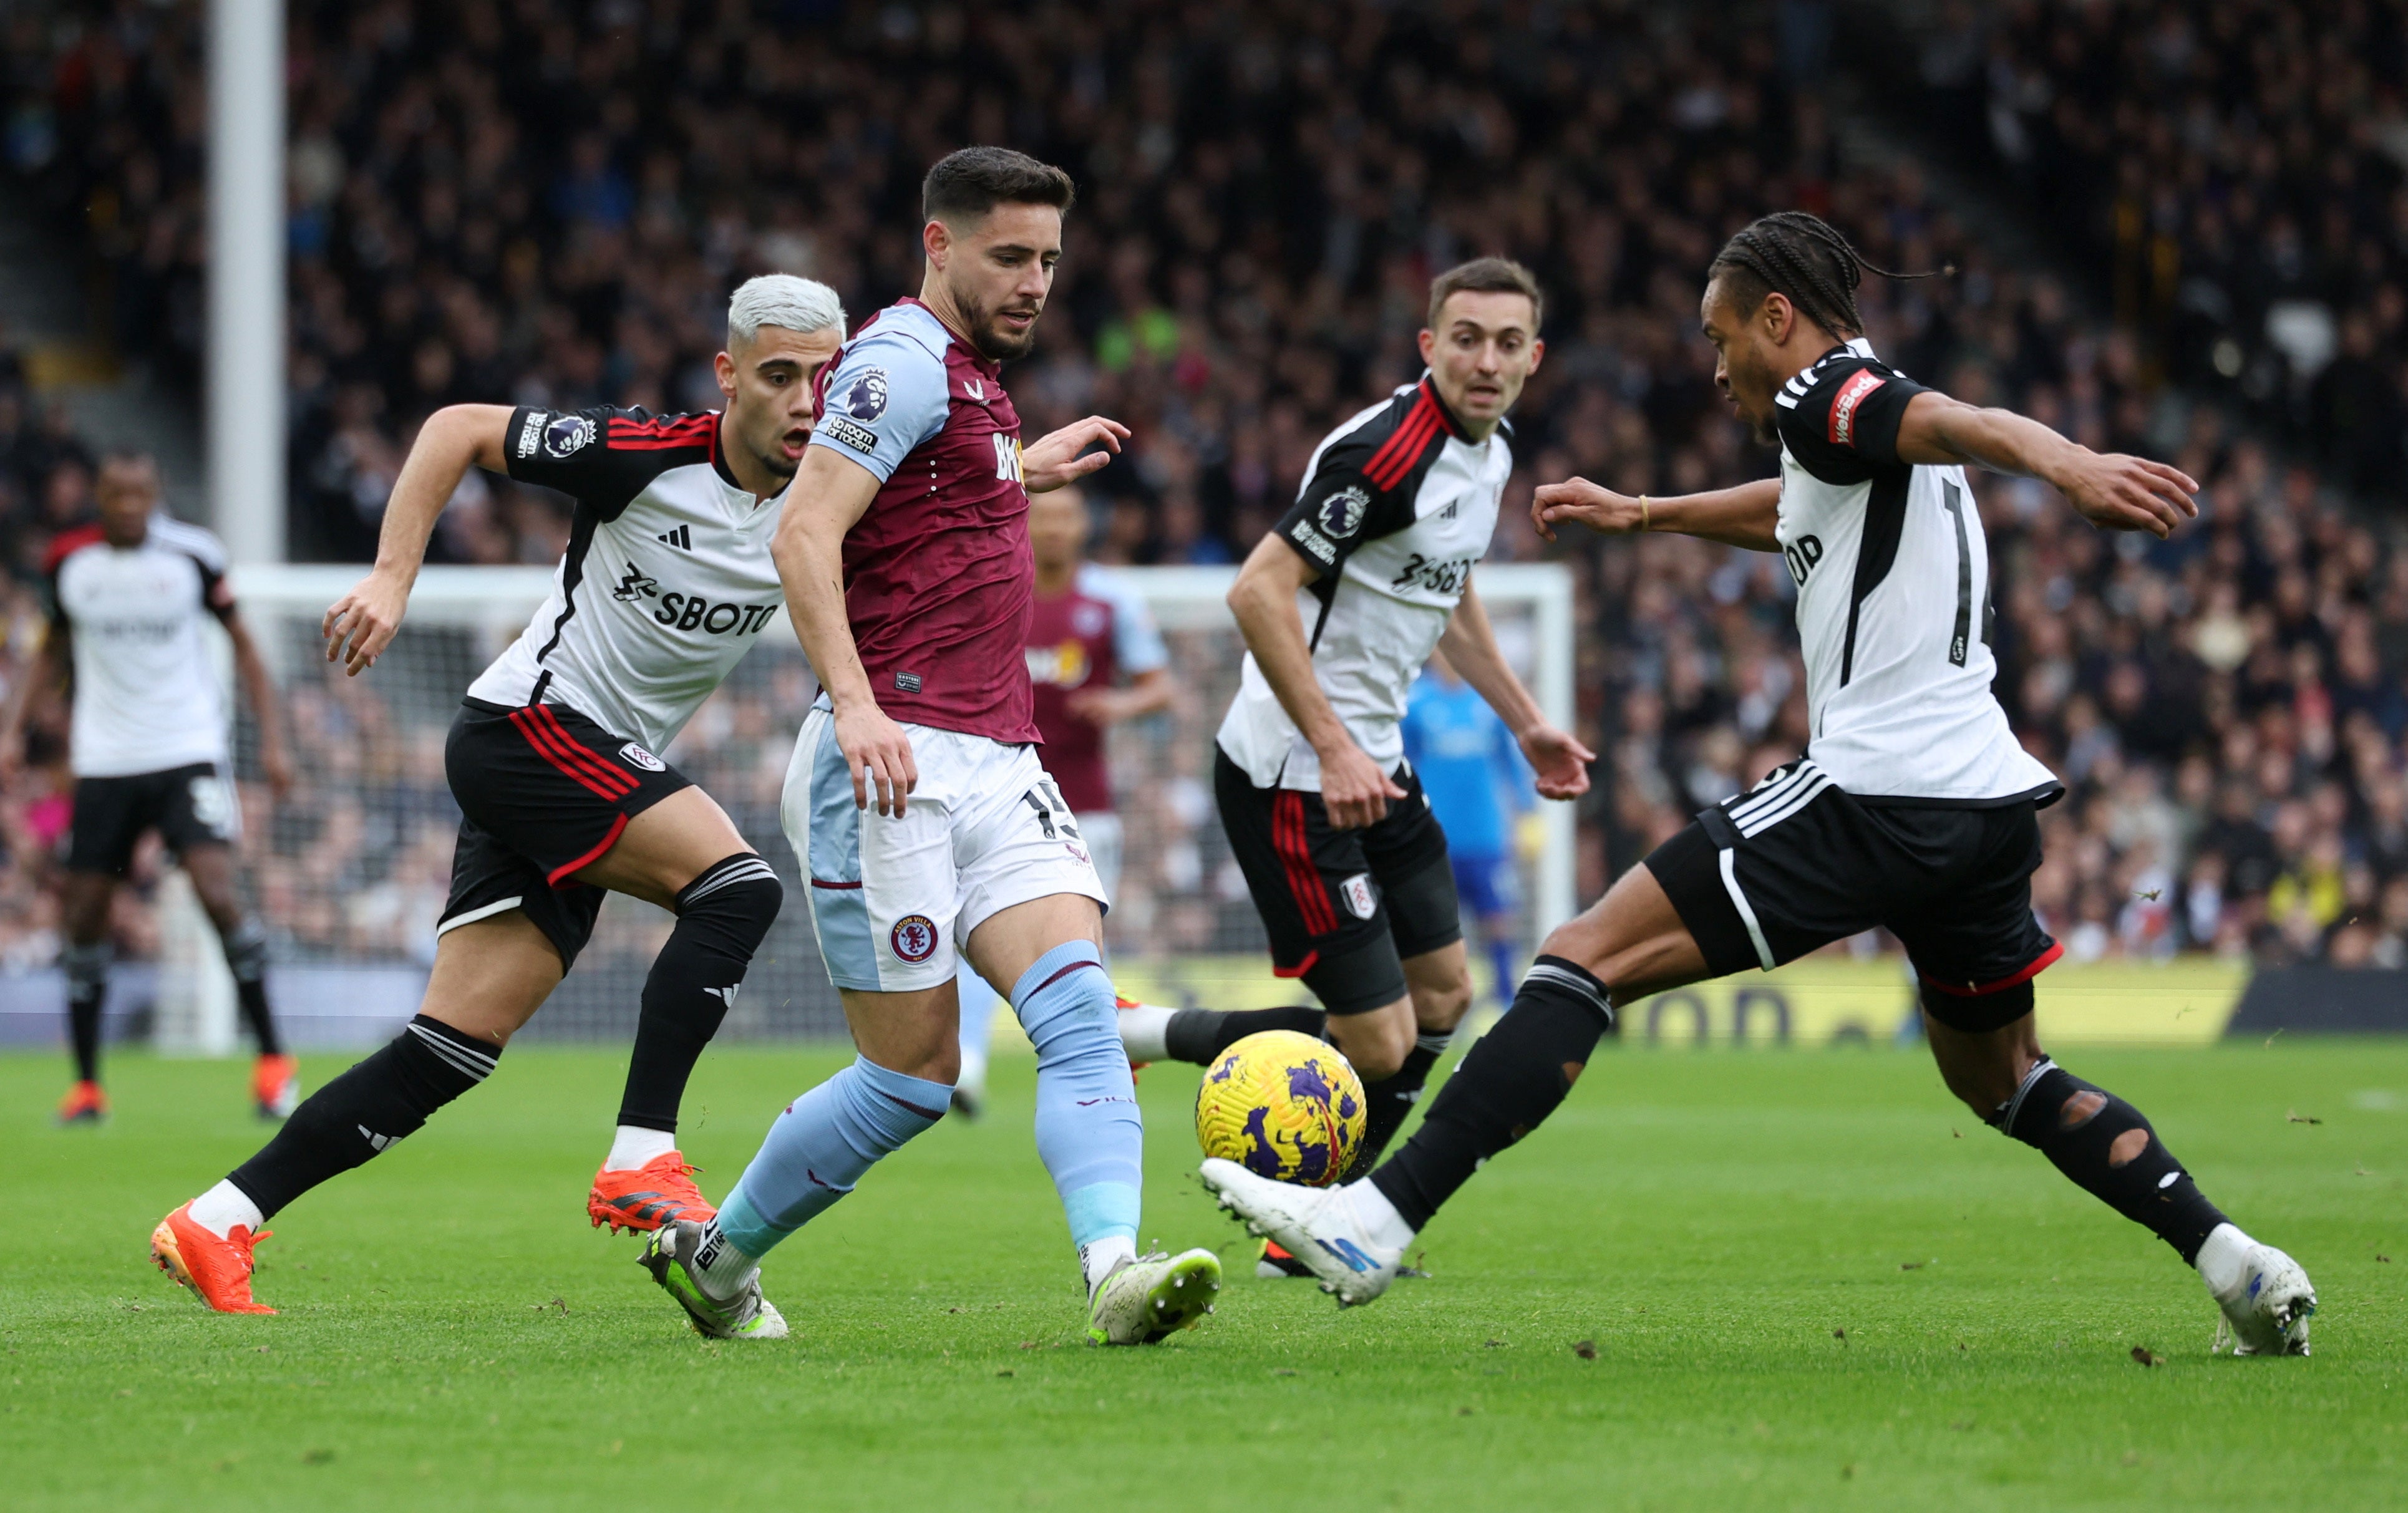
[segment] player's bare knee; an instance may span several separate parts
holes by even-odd
[[[1425,980],[1417,975],[1412,982],[1411,1000],[1414,1022],[1422,1032],[1449,1032],[1456,1027],[1468,1011],[1474,994],[1467,965],[1457,963],[1463,969],[1436,980]]]
[[[1360,1078],[1367,1081],[1382,1081],[1399,1071],[1415,1042],[1414,1025],[1408,1000],[1372,1013],[1343,1017],[1332,1015],[1327,1021],[1327,1035],[1346,1057]]]

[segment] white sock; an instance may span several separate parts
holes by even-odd
[[[2226,1222],[2217,1226],[2202,1244],[2198,1253],[2196,1266],[2211,1294],[2220,1298],[2242,1286],[2248,1252],[2256,1243],[2233,1224]]]
[[[1164,1061],[1171,1059],[1167,1045],[1167,1031],[1175,1009],[1156,1006],[1141,1005],[1118,1011],[1117,1021],[1124,1046],[1132,1061]]]
[[[1133,1241],[1125,1236],[1107,1235],[1081,1248],[1079,1254],[1083,1279],[1090,1298],[1100,1284],[1124,1262],[1135,1260],[1136,1252]]]
[[[735,1296],[758,1270],[759,1258],[743,1251],[724,1235],[715,1220],[704,1227],[701,1241],[687,1268],[712,1296],[724,1299]]]
[[[616,1128],[612,1145],[602,1167],[608,1171],[638,1169],[655,1158],[676,1150],[676,1137],[673,1133],[620,1124]]]
[[[1377,1248],[1400,1253],[1414,1236],[1415,1233],[1386,1197],[1366,1178],[1347,1185],[1341,1190],[1352,1203],[1355,1218]]]
[[[265,1221],[264,1216],[251,1199],[229,1180],[222,1180],[190,1205],[190,1213],[194,1221],[221,1239],[228,1238],[232,1227],[240,1225],[256,1234]]]

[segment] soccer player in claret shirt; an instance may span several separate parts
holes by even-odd
[[[229,768],[227,715],[201,623],[214,615],[230,634],[238,677],[257,716],[263,772],[280,797],[292,781],[266,669],[235,607],[222,545],[209,533],[164,513],[156,465],[146,455],[122,454],[107,459],[97,479],[98,523],[60,535],[45,559],[51,621],[35,666],[15,692],[0,727],[0,767],[9,778],[21,761],[25,720],[64,684],[71,684],[70,759],[76,779],[62,901],[70,1036],[79,1078],[57,1111],[61,1123],[99,1122],[108,1110],[98,1078],[101,1018],[111,960],[107,919],[142,833],[155,829],[184,868],[220,936],[243,1017],[259,1044],[251,1096],[263,1118],[290,1114],[299,1095],[294,1061],[281,1049],[265,992],[266,937],[262,922],[241,906],[232,850],[241,820]]]
[[[1449,844],[1406,757],[1401,724],[1417,671],[1439,648],[1512,731],[1545,798],[1569,801],[1587,791],[1591,751],[1549,722],[1504,658],[1475,587],[1475,564],[1487,552],[1512,462],[1506,416],[1542,358],[1541,291],[1526,268],[1504,259],[1483,257],[1434,278],[1419,348],[1429,371],[1342,423],[1316,449],[1293,507],[1249,556],[1228,598],[1248,647],[1240,688],[1216,736],[1215,792],[1222,821],[1267,932],[1276,975],[1302,979],[1323,1006],[1227,1011],[1137,1006],[1122,1017],[1130,1057],[1211,1063],[1240,1037],[1272,1028],[1326,1036],[1362,1077],[1369,1108],[1356,1166],[1372,1162],[1403,1124],[1472,999]],[[1305,1272],[1272,1242],[1256,1274]]]
[[[814,419],[813,381],[843,340],[843,312],[833,290],[810,280],[778,274],[750,280],[730,300],[726,350],[715,361],[725,411],[670,417],[607,407],[569,412],[464,404],[436,413],[422,429],[388,504],[376,567],[324,617],[328,655],[354,676],[371,666],[397,633],[433,525],[471,464],[573,495],[576,516],[552,592],[523,635],[470,686],[446,744],[447,777],[464,816],[422,1011],[396,1039],[311,1095],[265,1149],[156,1226],[153,1259],[220,1312],[273,1312],[251,1296],[253,1249],[264,1220],[314,1187],[371,1159],[491,1075],[509,1037],[540,1007],[586,944],[606,891],[645,899],[678,916],[646,982],[617,1132],[587,1200],[592,1221],[638,1230],[710,1211],[675,1145],[683,1088],[782,904],[783,886],[715,803],[659,756],[773,619],[780,600],[769,544]]]
[[[1027,353],[1053,279],[1073,188],[1068,175],[1014,150],[982,146],[949,154],[924,180],[924,289],[867,321],[828,372],[824,409],[775,543],[793,621],[825,690],[804,722],[783,794],[783,825],[806,869],[812,924],[860,1054],[853,1064],[789,1106],[713,1220],[668,1225],[647,1241],[647,1263],[704,1334],[774,1338],[785,1326],[760,1294],[759,1258],[853,1190],[870,1166],[943,1117],[959,1066],[955,961],[962,952],[1010,1003],[1038,1052],[1037,1147],[1061,1198],[1088,1293],[1088,1335],[1099,1343],[1141,1344],[1200,1321],[1219,1286],[1219,1263],[1208,1249],[1169,1257],[1138,1255],[1142,1129],[1099,945],[1105,893],[1074,814],[1041,763],[1025,649],[1033,587],[1027,498],[1104,466],[1127,431],[1115,421],[1090,417],[1024,449],[999,364]]]
[[[1539,1126],[1568,1094],[1619,1004],[1701,979],[1779,963],[1879,924],[1899,938],[1919,976],[1923,1021],[1944,1084],[1982,1120],[2046,1156],[2069,1179],[2159,1236],[2200,1274],[2241,1353],[2305,1354],[2315,1295],[2303,1270],[2283,1251],[2252,1239],[2215,1208],[2132,1105],[2062,1070],[2040,1047],[2032,979],[2061,954],[2032,914],[2028,879],[2042,859],[2036,809],[2062,794],[2057,778],[2019,745],[1992,692],[1988,559],[1964,464],[2048,482],[2097,527],[2167,535],[2196,512],[2194,481],[2155,461],[2094,452],[2022,416],[1960,404],[1881,364],[1865,339],[1855,293],[1866,265],[1841,235],[1813,216],[1784,211],[1740,231],[1712,263],[1700,314],[1724,393],[1763,444],[1781,448],[1779,478],[1665,501],[1618,495],[1580,478],[1538,489],[1532,513],[1542,535],[1573,521],[1608,533],[1670,531],[1784,556],[1796,585],[1813,735],[1807,753],[1660,846],[1584,914],[1551,934],[1505,1017],[1467,1056],[1407,1145],[1365,1179],[1323,1193],[1267,1183],[1227,1162],[1207,1161],[1203,1178],[1227,1206],[1304,1259],[1342,1303],[1368,1303],[1390,1285],[1409,1240],[1480,1165]]]
[[[1070,809],[1108,896],[1117,892],[1123,849],[1122,823],[1114,809],[1105,743],[1111,726],[1168,708],[1172,696],[1166,647],[1142,599],[1114,571],[1084,558],[1092,522],[1082,490],[1068,486],[1032,495],[1027,518],[1035,567],[1034,595],[1025,648],[1037,724],[1044,741],[1044,765]],[[953,1109],[973,1120],[981,1113],[996,997],[982,977],[966,963],[956,978],[960,1000],[962,1062],[952,1102]]]

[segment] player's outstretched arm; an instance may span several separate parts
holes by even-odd
[[[841,552],[844,536],[867,510],[882,484],[876,475],[822,445],[806,449],[771,545],[791,621],[832,707],[838,745],[847,759],[858,807],[868,807],[874,798],[880,815],[902,816],[909,792],[916,786],[916,765],[907,734],[879,707],[851,629],[844,593]]]
[[[2105,530],[2147,530],[2162,539],[2197,513],[2198,482],[2170,465],[2128,454],[2100,453],[2069,439],[2038,421],[2003,409],[1977,407],[1928,390],[1914,395],[1903,411],[1896,441],[1899,460],[1915,464],[1972,464],[1999,473],[2037,478],[2057,489],[2085,518]]]
[[[1440,642],[1440,652],[1504,721],[1533,767],[1539,794],[1551,800],[1571,800],[1589,789],[1589,764],[1597,761],[1596,754],[1569,734],[1552,725],[1504,658],[1484,605],[1469,582]]]
[[[1109,464],[1131,433],[1125,424],[1101,416],[1090,416],[1044,436],[1022,451],[1024,487],[1031,493],[1051,492],[1095,472]],[[1099,443],[1105,450],[1089,453],[1084,449]]]
[[[507,406],[456,405],[437,411],[423,424],[386,505],[376,562],[370,573],[329,608],[322,623],[328,662],[343,662],[348,676],[355,676],[372,665],[398,631],[435,523],[471,464],[506,473],[506,436],[512,410]]]
[[[261,767],[274,796],[280,800],[290,792],[294,774],[287,750],[270,675],[245,621],[230,608],[222,618],[232,645],[236,675],[245,694],[251,706],[258,729]]]
[[[1226,599],[1248,647],[1285,712],[1320,758],[1322,795],[1332,826],[1339,829],[1365,828],[1384,817],[1389,800],[1405,798],[1405,792],[1357,746],[1318,683],[1297,599],[1297,592],[1322,576],[1277,532],[1264,536],[1244,563]]]
[[[1637,534],[1642,531],[1686,535],[1754,550],[1779,551],[1776,531],[1780,495],[1779,478],[1761,479],[1729,489],[1670,497],[1619,494],[1577,477],[1563,483],[1542,485],[1533,493],[1532,513],[1533,526],[1544,539],[1555,541],[1556,524],[1573,521],[1604,534]]]

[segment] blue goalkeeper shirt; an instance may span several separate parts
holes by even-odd
[[[1463,855],[1495,857],[1511,853],[1510,817],[1528,807],[1529,771],[1509,729],[1469,683],[1449,684],[1425,671],[1413,684],[1401,725],[1407,759],[1419,778],[1453,851]]]

